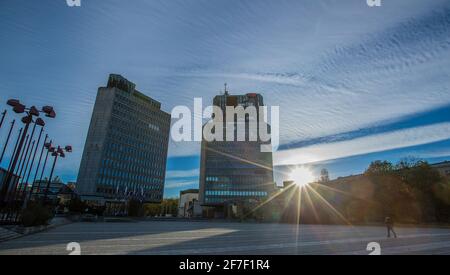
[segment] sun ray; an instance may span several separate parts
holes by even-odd
[[[250,213],[253,213],[262,207],[270,202],[284,193],[291,190],[294,186],[295,185],[291,185],[278,192],[277,192],[268,198],[253,209],[245,216],[252,214]]]
[[[317,187],[326,189],[330,191],[342,194],[346,196],[364,201],[368,203],[374,204],[375,203],[374,201],[359,197],[352,194],[348,192],[331,187],[320,183],[315,183],[314,186],[318,186]]]
[[[303,190],[304,189],[300,186],[298,186],[297,190],[298,194],[297,209],[297,215],[296,228],[297,226],[296,233],[296,254],[299,254],[299,248],[300,248],[298,244],[299,243],[300,235],[301,209],[301,201]]]
[[[268,166],[263,165],[259,163],[248,160],[231,154],[223,152],[210,148],[206,147],[206,150],[208,150],[215,153],[231,158],[244,162],[250,164],[266,169],[270,171],[273,171],[273,168]]]
[[[323,203],[330,208],[333,213],[334,213],[348,225],[353,227],[353,226],[340,212],[336,209],[319,193],[310,186],[306,186],[306,188],[314,193],[319,200],[323,202]]]
[[[319,217],[313,201],[312,200],[307,189],[305,189],[305,198],[307,202],[310,206],[312,210],[314,216],[317,222],[318,221],[321,219]]]

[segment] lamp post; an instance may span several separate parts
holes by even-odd
[[[23,187],[22,193],[25,194],[26,190],[26,188],[28,185],[28,180],[34,163],[34,159],[36,155],[37,148],[39,144],[42,134],[45,123],[41,118],[37,118],[35,122],[35,124],[34,129],[36,125],[41,126],[41,131],[40,131],[38,140],[32,142],[32,146],[26,162],[25,169],[23,172],[23,176],[21,172],[18,176],[22,177],[22,181],[21,185],[25,185]],[[32,161],[31,166],[28,173],[28,177],[26,177],[30,161]],[[36,145],[36,149],[34,155],[32,159],[33,150]],[[19,187],[19,195],[21,190]],[[29,147],[28,149],[27,147],[27,153],[28,151]]]
[[[23,130],[23,129],[22,127],[19,131],[19,132],[16,143],[15,144],[15,145],[12,156],[14,156],[16,153],[17,147],[21,137],[21,134]],[[12,163],[10,162],[8,166],[8,170],[9,172]]]
[[[23,166],[22,165],[22,171],[23,170],[19,175],[21,179],[21,183],[20,181],[18,192],[20,197],[20,194],[22,191],[22,186],[24,186],[23,188],[25,188],[24,183],[25,184],[26,184],[25,180],[26,172],[27,172],[29,163],[31,158],[31,154],[33,150],[35,145],[36,141],[33,141],[32,144],[30,154],[26,156],[26,159]],[[24,169],[23,169],[24,167],[26,168]]]
[[[18,151],[19,154],[20,152],[20,156],[18,161],[19,161],[16,171],[11,171],[17,175],[21,166],[22,166],[22,162],[24,157],[25,152],[23,149],[22,152]],[[27,135],[24,142],[25,144],[28,143],[29,135]]]
[[[71,153],[72,151],[72,146],[69,145],[62,148],[59,146],[58,145],[57,149],[52,152],[52,157],[53,155],[54,159],[51,171],[47,184],[44,197],[44,203],[47,199],[49,190],[53,175],[56,164],[58,157],[65,158],[65,152]]]
[[[2,113],[2,117],[0,121],[0,130],[2,126],[6,115],[7,114],[7,110],[4,110]]]
[[[34,164],[38,149],[40,142],[40,141],[42,137],[43,130],[44,128],[42,127],[39,135],[35,149],[32,160],[29,171],[27,176],[26,181],[28,183],[30,177]],[[45,141],[44,142],[45,144]]]
[[[40,177],[39,181],[38,182],[37,191],[39,195],[40,191],[40,190],[43,177],[48,159],[50,153],[54,151],[54,147],[52,147],[52,139],[50,142],[44,145],[47,150],[46,156],[44,162]]]
[[[13,120],[11,124],[11,125],[6,141],[0,157],[0,165],[2,161],[6,150],[9,143],[10,138],[14,127],[15,125],[15,120]]]
[[[36,169],[35,173],[34,178],[31,184],[31,189],[28,198],[26,201],[31,199],[33,192],[34,188],[34,184],[35,182],[39,171],[40,165],[45,147],[46,143],[47,143],[48,135],[46,135],[43,143],[39,159]],[[27,181],[28,182],[33,166],[36,155],[38,148],[38,146],[36,146],[35,154],[34,155],[32,165],[30,169],[30,173],[28,174]],[[39,143],[43,129],[44,128],[41,128],[41,132],[38,143],[39,145]]]
[[[38,117],[42,111],[45,115],[50,118],[55,118],[56,114],[52,106],[44,106],[40,112],[35,106],[28,108],[27,109],[25,105],[21,104],[19,100],[15,99],[11,99],[6,103],[12,107],[14,112],[20,114],[26,113],[26,116],[22,118],[22,122],[25,124],[24,129],[17,148],[16,154],[12,157],[12,161],[11,168],[7,171],[2,187],[0,194],[0,203],[3,204],[7,199],[11,180],[13,177],[13,172],[15,171],[18,160],[23,147],[25,142],[25,138],[28,132],[31,123],[33,123],[33,117]]]

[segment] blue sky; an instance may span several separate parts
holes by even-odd
[[[57,174],[67,181],[76,179],[77,173],[97,89],[106,84],[108,73],[119,73],[136,83],[139,90],[161,102],[163,110],[170,112],[177,105],[193,106],[193,97],[201,97],[207,103],[223,89],[223,83],[227,82],[232,93],[258,92],[263,94],[266,104],[281,106],[280,136],[282,145],[274,157],[278,172],[290,169],[295,165],[310,165],[316,171],[324,167],[329,169],[332,177],[361,173],[372,160],[383,159],[395,161],[407,156],[414,156],[434,162],[450,159],[450,5],[447,0],[385,0],[380,8],[369,8],[364,0],[256,1],[164,0],[83,0],[80,8],[68,8],[64,0],[2,0],[0,4],[0,107],[4,109],[6,98],[20,98],[26,104],[55,105],[59,118],[48,122],[48,131],[57,143],[74,145],[75,152],[58,164]],[[170,143],[165,196],[176,196],[181,189],[198,187],[199,143]],[[0,137],[3,144],[6,132],[3,128]]]

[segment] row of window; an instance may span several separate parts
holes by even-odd
[[[111,185],[122,184],[126,184],[131,182],[135,182],[141,184],[163,184],[163,178],[156,178],[148,175],[144,175],[132,174],[124,171],[116,170],[101,168],[99,175],[99,182],[102,184]]]
[[[154,108],[159,109],[160,107],[160,103],[153,99],[145,96],[144,98],[141,97],[136,90],[132,91],[134,92],[134,97],[131,96],[132,94],[126,91],[120,90],[119,88],[119,93],[116,93],[116,97],[131,106],[135,108]]]
[[[120,100],[115,100],[114,105],[114,112],[118,111],[123,112],[124,116],[128,118],[133,119],[133,122],[143,121],[142,118],[153,121],[160,125],[169,126],[169,120],[162,120],[163,116],[160,114],[164,113],[159,109],[155,111],[154,109],[149,108],[132,102],[127,104],[123,103],[126,102],[120,98]]]
[[[144,198],[148,200],[158,200],[162,199],[162,194],[161,192],[149,191],[143,191],[145,192],[137,191],[128,191],[124,192],[124,191],[117,192],[117,190],[109,188],[98,187],[96,190],[97,194],[107,195],[111,197],[121,198],[128,197]]]
[[[105,190],[113,190],[108,192],[112,193],[121,194],[128,192],[137,193],[142,193],[140,192],[147,193],[152,192],[163,193],[163,184],[153,184],[134,182],[126,182],[118,181],[114,180],[110,182],[104,180],[104,178],[99,178],[97,181],[97,188],[101,188]]]
[[[227,200],[223,198],[212,197],[214,198],[210,197],[206,197],[205,200],[206,203],[223,203]]]
[[[119,93],[116,93],[116,99],[117,99],[129,106],[133,109],[160,109],[160,103],[159,103],[152,99],[151,98],[143,100],[134,100],[130,99],[130,97],[128,93],[121,90],[119,90]],[[149,100],[150,102],[147,101]]]
[[[270,184],[272,182],[270,176],[268,178],[267,176],[247,175],[240,176],[236,175],[232,175],[228,176],[213,177],[207,176],[206,179],[206,184],[215,184],[213,185],[221,184],[225,184],[240,185],[244,184],[253,185]]]
[[[163,123],[159,122],[156,118],[150,118],[146,120],[143,120],[134,116],[131,116],[125,112],[114,107],[113,112],[113,118],[116,119],[115,124],[123,124],[126,128],[131,130],[138,131],[144,136],[154,135],[157,134],[162,135],[160,134],[166,135],[169,131],[169,124],[168,126],[169,119],[167,119],[167,123]],[[118,118],[121,121],[117,121]]]
[[[268,193],[263,191],[238,191],[220,190],[207,190],[205,193],[206,196],[214,196],[233,197],[231,196],[240,197],[265,197],[269,194]]]
[[[153,175],[163,177],[162,173],[164,172],[166,159],[165,154],[163,155],[151,154],[150,152],[146,152],[135,154],[133,154],[134,149],[130,151],[126,146],[121,146],[123,149],[121,150],[117,149],[115,144],[110,142],[105,149],[105,153],[103,166],[117,169],[121,169],[129,171],[136,173],[142,173],[147,174],[150,172],[154,172]],[[125,148],[127,148],[126,150],[122,150]]]
[[[261,189],[262,185],[260,184],[237,183],[236,183],[216,183],[212,184],[207,184],[206,187],[207,189],[212,190],[254,190]]]
[[[150,137],[139,139],[134,135],[130,135],[130,130],[125,130],[118,127],[111,126],[109,133],[110,140],[114,140],[117,144],[122,144],[133,156],[137,156],[146,152],[157,155],[165,154],[168,144],[168,140],[164,139],[157,139]]]
[[[147,149],[153,148],[155,144],[162,144],[167,143],[168,139],[169,129],[165,130],[160,133],[155,132],[154,130],[150,130],[150,127],[148,125],[144,128],[140,127],[134,123],[123,122],[121,117],[114,115],[111,120],[110,129],[110,134],[121,134],[125,138],[123,142],[133,144],[136,148],[140,148]]]
[[[207,161],[206,162],[206,169],[214,169],[218,170],[223,169],[257,169],[263,166],[272,167],[272,162],[267,160],[260,158],[256,161],[255,161],[250,158],[246,157],[245,161],[236,160],[235,158],[223,156],[213,156],[209,153],[206,157]],[[238,156],[238,154],[235,155]]]
[[[132,146],[133,145],[123,144],[117,143],[112,140],[111,139],[106,146],[106,150],[109,152],[114,152],[115,154],[119,154],[123,156],[131,156],[135,159],[142,160],[150,160],[154,162],[158,160],[157,157],[165,154],[160,150],[157,150],[161,147],[159,144],[155,144],[151,147],[146,150],[137,149]]]

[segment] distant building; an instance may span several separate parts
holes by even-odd
[[[48,189],[48,193],[47,191],[48,179],[46,178],[40,181],[38,179],[33,185],[33,198],[40,197],[44,197],[46,193],[48,198],[54,200],[56,200],[59,194],[65,185],[61,179],[57,177],[51,181],[51,182]]]
[[[83,200],[122,203],[130,199],[136,199],[145,202],[160,203],[163,198],[164,184],[169,137],[170,121],[170,114],[161,110],[161,104],[136,90],[135,84],[119,75],[110,75],[107,86],[99,88],[93,112],[77,180],[77,189]]]
[[[60,189],[57,197],[59,201],[59,203],[67,205],[70,201],[74,199],[79,197],[76,191],[70,183],[67,184],[62,186],[62,188]]]
[[[199,197],[199,190],[197,189],[192,189],[188,190],[182,191],[181,190],[180,195],[178,211],[178,217],[189,218],[197,217],[201,217],[202,215],[202,208],[200,204],[198,199]]]
[[[55,203],[58,203],[66,205],[73,199],[79,197],[75,190],[73,183],[64,184],[62,180],[58,176],[52,180],[49,186],[48,193],[47,191],[48,179],[46,178],[42,180],[38,180],[34,182],[33,187],[28,184],[28,193],[32,189],[32,199],[40,199],[44,198],[47,192],[47,198]]]
[[[249,141],[248,134],[248,130],[245,141],[214,141],[210,142],[203,140],[201,146],[200,189],[199,199],[205,211],[205,216],[212,217],[233,217],[242,209],[248,208],[266,199],[275,189],[275,184],[273,178],[273,168],[272,153],[261,152],[261,145],[266,143],[261,142],[258,136],[258,141]],[[214,98],[213,105],[221,108],[224,115],[224,122],[226,119],[226,106],[241,106],[245,108],[249,106],[254,106],[257,108],[264,106],[263,98],[260,94],[230,95],[226,91],[224,95],[219,95]],[[235,130],[238,122],[235,118],[234,124]],[[248,119],[246,118],[246,130],[248,127]],[[257,122],[261,119],[258,113]],[[224,126],[224,136],[226,132],[225,124]]]
[[[450,161],[445,161],[443,162],[430,165],[437,170],[439,171],[439,172],[442,176],[450,178]]]

